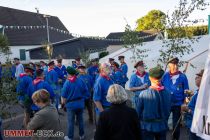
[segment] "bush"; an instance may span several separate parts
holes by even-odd
[[[101,52],[99,55],[99,59],[100,59],[108,55],[110,53],[106,51],[107,52]]]

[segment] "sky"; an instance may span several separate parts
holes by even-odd
[[[70,32],[73,33],[88,36],[99,36],[103,37],[108,35],[111,32],[122,32],[125,28],[126,22],[134,28],[135,28],[137,19],[147,14],[151,10],[155,9],[160,10],[166,13],[173,11],[174,7],[178,4],[179,0],[0,0],[0,6],[3,6],[18,9],[34,12],[36,12],[35,8],[38,8],[41,14],[46,14],[56,16],[60,19]],[[210,14],[210,6],[207,10],[200,12],[196,12],[192,14],[192,18],[199,18],[205,19],[205,23],[202,24],[207,24],[207,19]]]

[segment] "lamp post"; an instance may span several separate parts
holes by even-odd
[[[50,42],[49,29],[49,23],[48,18],[51,16],[47,15],[43,15],[43,16],[46,20],[47,30],[47,36],[48,44]]]
[[[46,20],[47,30],[47,44],[46,44],[48,56],[49,57],[49,61],[51,61],[52,53],[53,50],[51,49],[53,49],[51,45],[50,46],[50,41],[49,28],[49,23],[48,18],[51,16],[47,15],[43,15],[43,16]]]

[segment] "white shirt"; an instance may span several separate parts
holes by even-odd
[[[171,77],[172,83],[175,84],[177,79],[179,78],[179,74],[177,75],[175,75]]]
[[[17,80],[22,72],[23,74],[24,72],[24,68],[22,64],[18,64],[16,67],[16,69],[15,76]]]

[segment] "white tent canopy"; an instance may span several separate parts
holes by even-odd
[[[207,57],[208,47],[210,43],[210,36],[208,35],[200,36],[198,42],[192,43],[192,46],[194,50],[195,51],[189,54],[186,54],[180,58],[183,61],[187,61],[191,60],[190,63],[194,65],[196,67],[194,68],[189,65],[186,74],[188,78],[189,84],[191,89],[196,89],[194,82],[195,76],[195,74],[199,72],[201,70],[200,69],[204,68],[205,62]],[[159,40],[157,41],[153,41],[144,43],[143,46],[138,46],[139,49],[148,49],[151,51],[146,52],[148,55],[148,57],[144,58],[144,61],[147,66],[149,69],[157,65],[157,59],[159,58],[160,54],[159,50],[162,48],[163,42],[164,41]],[[134,68],[134,63],[131,59],[132,55],[132,51],[126,48],[123,48],[101,59],[100,60],[101,64],[103,62],[108,62],[109,57],[110,58],[114,58],[117,63],[118,61],[118,57],[119,55],[123,55],[125,56],[125,60],[128,66],[128,77],[129,79],[131,75],[135,69]],[[180,70],[183,71],[186,66],[184,65]],[[127,86],[129,82],[128,80],[127,84]],[[190,59],[194,58],[193,60]]]

